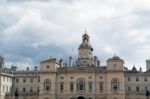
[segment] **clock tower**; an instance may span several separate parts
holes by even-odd
[[[89,36],[86,32],[85,30],[85,33],[82,37],[82,42],[79,47],[78,50],[78,58],[77,62],[78,66],[83,67],[88,66],[92,66],[94,61],[93,60],[93,49],[89,41],[90,41]]]

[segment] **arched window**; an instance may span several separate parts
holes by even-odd
[[[85,89],[85,85],[84,81],[85,83],[84,79],[79,79],[77,82],[77,90],[80,91],[84,91]]]
[[[47,78],[44,82],[44,91],[50,91],[51,89],[51,81],[48,79]]]
[[[119,80],[115,78],[116,79],[112,79],[111,83],[111,87],[112,91],[118,91],[119,89]]]

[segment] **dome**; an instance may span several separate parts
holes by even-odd
[[[79,49],[91,49],[93,52],[93,50],[92,46],[88,43],[81,43],[79,47]]]
[[[115,56],[113,57],[108,59],[107,62],[110,61],[120,61],[125,62],[121,59],[119,58],[121,57]]]

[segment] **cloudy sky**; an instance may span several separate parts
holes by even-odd
[[[55,57],[59,59],[62,58],[65,60],[67,60],[71,52],[72,47],[74,50],[74,56],[77,56],[77,51],[78,47],[81,42],[82,35],[84,34],[85,28],[90,36],[90,41],[94,49],[94,55],[98,56],[100,60],[102,65],[106,64],[106,60],[116,54],[125,60],[125,65],[130,69],[135,65],[138,70],[141,66],[145,70],[145,60],[150,58],[150,0],[0,0],[0,54],[5,57],[6,65],[16,65],[20,68],[27,66],[31,66],[38,65],[41,60],[49,58],[50,56]]]

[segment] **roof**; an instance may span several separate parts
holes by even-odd
[[[56,58],[49,58],[51,59],[47,59],[40,62],[41,63],[52,62],[56,62]]]
[[[92,46],[88,43],[81,43],[79,47],[79,49],[91,49],[93,52],[93,50]]]
[[[86,32],[85,35],[84,33],[82,37],[89,37],[89,36]]]
[[[124,62],[124,60],[117,56],[115,56],[113,57],[108,59],[107,62],[110,61],[120,61]]]

